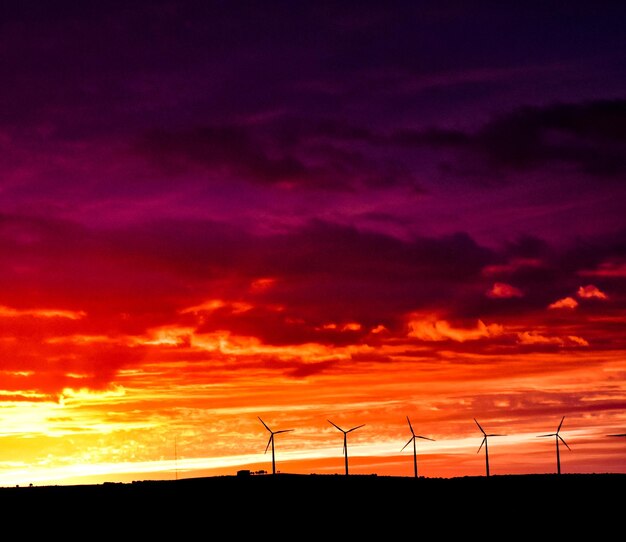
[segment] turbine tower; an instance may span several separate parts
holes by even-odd
[[[270,436],[264,453],[266,453],[271,443],[272,451],[272,475],[276,474],[275,461],[275,453],[274,436],[277,434],[293,431],[293,429],[284,430],[276,431],[272,431],[262,419],[259,416],[258,418],[270,434]]]
[[[326,420],[336,428],[343,433],[344,437],[343,446],[343,451],[345,458],[345,473],[346,477],[349,473],[348,466],[347,438],[347,434],[360,428],[364,426],[365,424],[360,425],[352,428],[348,430],[344,430],[330,420]]]
[[[489,477],[490,475],[489,461],[488,450],[488,437],[506,436],[501,434],[487,434],[483,429],[476,419],[474,418],[476,424],[484,436],[480,446],[477,452],[478,454],[484,445],[485,449],[486,465],[486,476]]]
[[[557,429],[556,433],[537,436],[540,438],[543,437],[550,437],[555,436],[556,446],[557,470],[557,474],[560,475],[561,473],[560,454],[559,443],[559,439],[571,452],[571,449],[565,441],[559,434],[561,428],[564,420],[564,415]]]
[[[412,427],[409,417],[407,415],[407,420],[412,436],[402,449],[402,451],[413,441],[413,456],[414,472],[414,476],[417,480],[418,476],[417,464],[416,445],[416,439],[422,439],[431,441],[435,441],[433,439],[422,436],[416,435]]]

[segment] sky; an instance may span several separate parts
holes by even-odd
[[[431,1],[291,2],[199,1],[75,2],[61,1],[6,4],[0,15],[0,385],[0,485],[93,483],[233,474],[240,469],[271,470],[271,453],[264,454],[269,435],[259,417],[273,430],[294,429],[275,436],[277,470],[298,473],[343,473],[342,435],[328,420],[345,429],[366,424],[348,435],[350,472],[413,476],[408,416],[416,433],[436,440],[418,442],[419,474],[433,478],[485,474],[478,421],[487,432],[506,435],[489,440],[491,474],[555,472],[554,440],[536,436],[555,432],[563,417],[562,472],[626,472],[626,439],[606,436],[626,432],[626,56],[623,42],[626,7],[621,2],[491,2]]]

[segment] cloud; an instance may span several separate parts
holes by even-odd
[[[586,286],[582,286],[578,289],[577,294],[579,297],[587,299],[590,298],[595,298],[605,300],[609,297],[603,292],[599,290],[596,286],[592,285],[588,285]]]
[[[570,335],[568,335],[567,338],[568,340],[577,344],[581,346],[589,346],[589,342],[581,337]]]
[[[497,282],[493,284],[491,289],[487,291],[487,296],[493,298],[502,298],[523,297],[523,294],[521,290],[511,285],[504,283]]]
[[[564,337],[554,336],[546,336],[537,331],[525,331],[517,334],[517,343],[524,345],[547,345],[570,346],[589,346],[589,343],[581,337],[570,335]]]
[[[512,274],[528,268],[537,268],[542,266],[541,260],[534,258],[521,258],[517,257],[511,259],[509,262],[500,264],[494,264],[486,266],[483,270],[483,275],[488,276],[506,274]]]
[[[587,269],[579,271],[580,276],[589,276],[605,278],[626,278],[626,261],[616,260],[612,260],[610,261],[602,262],[594,269]]]
[[[483,154],[493,166],[516,171],[523,171],[548,165],[567,164],[593,177],[618,179],[626,170],[622,158],[626,149],[626,135],[623,128],[626,122],[626,100],[599,101],[583,103],[559,104],[542,107],[525,107],[489,122],[475,136],[470,146]]]
[[[87,314],[83,311],[77,311],[57,309],[45,309],[41,308],[37,309],[17,309],[0,305],[0,317],[4,317],[13,318],[27,316],[38,318],[64,318],[72,320],[78,320],[84,318]]]
[[[274,184],[298,182],[308,184],[316,177],[313,167],[309,167],[294,156],[283,153],[272,156],[261,138],[255,137],[248,128],[241,126],[224,125],[220,126],[205,126],[178,132],[157,130],[147,133],[139,143],[138,148],[148,156],[158,161],[167,171],[177,171],[195,165],[211,169],[217,175],[241,174],[247,179],[269,184]]]
[[[556,301],[548,306],[549,309],[573,309],[578,306],[578,302],[574,298],[570,297],[566,297]]]
[[[221,125],[207,125],[175,131],[162,129],[150,131],[140,138],[136,146],[138,153],[161,167],[164,172],[171,174],[183,173],[200,169],[206,173],[209,180],[215,181],[237,179],[267,187],[302,188],[321,190],[345,190],[365,186],[372,188],[407,185],[417,189],[409,165],[394,161],[377,151],[362,152],[359,148],[345,142],[345,133],[337,130],[326,132],[307,124],[302,128],[297,120],[283,120],[282,124],[271,122],[264,126],[252,126],[233,123]]]
[[[486,325],[479,319],[475,328],[454,328],[448,321],[438,319],[435,317],[431,317],[424,319],[413,319],[408,322],[409,331],[408,336],[424,341],[439,341],[452,340],[458,342],[462,342],[494,337],[502,334],[503,330],[502,326],[495,324]]]
[[[600,100],[576,103],[559,103],[538,107],[522,107],[502,114],[486,123],[473,132],[456,130],[427,129],[423,130],[401,130],[386,140],[398,146],[433,147],[449,150],[450,154],[440,165],[447,174],[464,176],[473,175],[482,180],[512,173],[558,167],[565,167],[595,178],[616,181],[626,172],[626,166],[621,158],[626,151],[626,138],[623,127],[626,122],[626,100]]]

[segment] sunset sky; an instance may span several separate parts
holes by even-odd
[[[487,432],[507,434],[489,441],[491,474],[555,472],[554,440],[536,436],[554,432],[565,415],[561,434],[573,451],[561,451],[562,472],[626,472],[626,438],[606,437],[626,430],[626,4],[617,2],[480,2],[448,1],[326,2],[155,1],[67,2],[8,2],[0,17],[0,485],[91,483],[231,474],[242,468],[271,470],[271,454],[263,455],[269,435],[257,416],[275,430],[294,429],[276,437],[277,470],[298,473],[343,473],[342,435],[327,419],[344,428],[366,425],[348,436],[350,472],[413,476],[409,426],[436,442],[418,441],[419,473],[430,478],[485,474],[478,419]]]

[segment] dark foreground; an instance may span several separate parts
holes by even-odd
[[[261,540],[265,540],[270,529],[284,529],[297,526],[302,536],[286,536],[284,531],[277,532],[275,538],[297,540],[328,531],[329,540],[342,533],[369,538],[383,530],[388,534],[381,539],[386,540],[393,534],[409,534],[415,539],[418,531],[456,539],[464,532],[476,535],[482,531],[492,531],[493,538],[510,539],[541,531],[547,522],[562,533],[593,536],[596,541],[616,529],[621,532],[625,512],[626,474],[544,475],[519,475],[444,479],[351,475],[298,475],[280,474],[243,477],[232,476],[95,485],[0,488],[0,499],[7,521],[27,510],[33,518],[55,517],[57,522],[78,519],[90,525],[90,531],[104,531],[123,524],[125,535],[163,536],[176,534],[177,539],[218,528],[242,535],[258,530]],[[506,535],[496,536],[498,529],[506,529]]]
[[[223,476],[162,481],[137,481],[130,483],[107,483],[96,485],[17,487],[0,488],[0,501],[48,502],[60,499],[68,503],[113,501],[118,503],[135,502],[169,502],[173,506],[211,500],[215,506],[264,507],[273,505],[267,501],[280,501],[282,506],[303,503],[312,504],[350,502],[356,505],[376,505],[385,507],[403,502],[421,500],[428,494],[430,501],[444,499],[448,506],[464,503],[468,505],[479,496],[490,501],[525,498],[536,503],[559,501],[572,503],[592,500],[622,500],[626,489],[626,474],[506,475],[492,477],[420,478],[367,475],[310,475],[278,474],[277,475]]]

